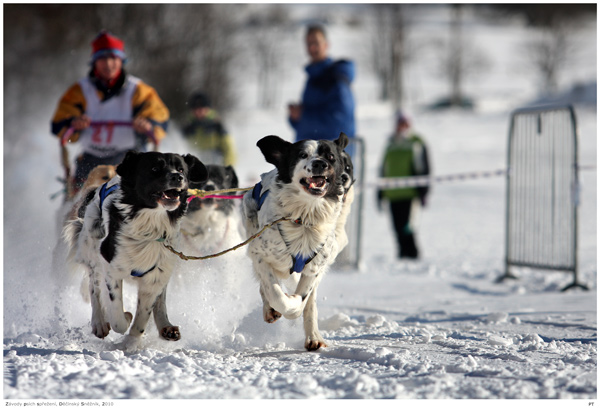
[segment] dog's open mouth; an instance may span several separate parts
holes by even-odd
[[[306,191],[316,196],[321,196],[325,194],[327,190],[329,182],[327,176],[311,176],[313,177],[307,177],[303,178],[300,182]]]
[[[179,189],[173,188],[157,193],[158,202],[166,208],[170,210],[179,206],[180,202],[180,198],[182,191]]]

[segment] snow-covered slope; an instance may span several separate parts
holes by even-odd
[[[90,308],[79,295],[79,282],[51,276],[52,253],[57,239],[54,216],[61,203],[48,197],[60,187],[52,178],[61,174],[56,143],[48,134],[51,105],[5,156],[4,189],[4,398],[21,405],[34,399],[57,405],[65,400],[77,405],[87,399],[133,399],[109,404],[134,408],[135,399],[344,398],[469,399],[576,399],[581,409],[597,397],[597,185],[595,169],[582,172],[579,249],[580,278],[591,290],[560,292],[572,279],[565,273],[522,270],[519,280],[496,285],[495,280],[504,270],[504,177],[437,184],[421,216],[418,238],[424,257],[418,262],[397,261],[388,211],[377,211],[374,184],[384,143],[392,128],[392,108],[373,99],[373,80],[366,63],[359,62],[359,77],[356,84],[358,127],[368,146],[363,218],[362,265],[360,270],[332,269],[319,288],[319,324],[329,347],[310,354],[303,349],[302,320],[282,320],[271,326],[263,323],[258,286],[253,278],[249,261],[241,251],[213,260],[183,263],[169,290],[169,315],[181,328],[183,339],[176,343],[163,342],[150,327],[142,350],[128,351],[121,346],[122,336],[113,333],[103,341],[92,337],[89,328]],[[473,113],[457,111],[430,113],[411,107],[415,126],[429,142],[435,175],[503,168],[510,110],[533,99],[533,89],[500,88],[510,78],[518,85],[530,85],[531,75],[496,70],[488,83],[484,78],[474,90],[488,106]],[[249,107],[232,112],[226,121],[242,156],[237,170],[243,185],[248,185],[269,168],[254,143],[265,135],[278,134],[290,141],[293,137],[285,119],[285,102],[298,98],[304,76],[299,67],[284,86],[281,107],[268,111]],[[487,26],[481,22],[474,26],[494,48],[489,51],[499,63],[512,59],[510,44],[523,29],[518,26]],[[581,165],[595,165],[597,150],[596,108],[578,107]],[[356,28],[335,25],[332,29],[332,52],[352,57],[351,39],[361,38]],[[416,70],[421,80],[412,84],[412,95],[431,94],[429,72]],[[187,151],[175,130],[162,148],[166,151]],[[549,413],[565,407],[544,401],[535,407]],[[172,401],[152,402],[153,407],[172,407]],[[296,61],[304,61],[300,42],[298,46]],[[251,402],[246,409],[265,409]],[[594,27],[586,33],[595,40]]]

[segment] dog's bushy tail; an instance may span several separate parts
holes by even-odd
[[[69,248],[69,251],[72,251],[76,244],[76,241],[80,234],[83,227],[83,219],[78,218],[76,219],[70,220],[66,222],[62,232],[62,238]]]
[[[66,222],[61,235],[63,240],[67,246],[67,254],[66,261],[68,269],[70,275],[76,274],[79,268],[75,261],[75,257],[77,250],[77,241],[83,227],[83,219],[79,218]]]
[[[80,290],[82,297],[86,302],[90,302],[89,288],[89,276],[84,266],[75,261],[75,257],[77,250],[77,240],[83,228],[84,219],[79,218],[67,221],[63,229],[61,237],[67,246],[66,267],[68,281],[75,281],[80,280]]]

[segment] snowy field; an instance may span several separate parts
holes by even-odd
[[[185,404],[196,411],[221,408],[217,402],[190,404],[189,399],[225,399],[234,408],[259,412],[291,404],[274,405],[273,399],[346,398],[399,398],[404,402],[378,402],[382,410],[423,409],[478,411],[491,409],[522,410],[537,399],[534,409],[560,414],[575,407],[584,412],[597,399],[597,183],[595,170],[582,171],[579,241],[579,279],[591,289],[559,292],[573,277],[559,272],[520,270],[518,280],[496,285],[495,280],[504,270],[505,177],[444,183],[434,186],[420,220],[417,238],[424,256],[417,262],[398,261],[388,212],[376,209],[374,184],[385,140],[393,128],[391,107],[374,100],[374,82],[366,67],[356,81],[358,130],[368,143],[363,218],[362,263],[360,269],[331,269],[318,290],[319,326],[329,346],[316,352],[304,351],[302,320],[281,320],[270,326],[263,322],[257,282],[253,278],[249,261],[241,251],[213,260],[182,264],[169,289],[169,315],[181,329],[183,340],[171,344],[160,340],[151,326],[140,351],[123,350],[123,337],[113,333],[101,341],[89,333],[90,308],[79,295],[79,281],[52,278],[50,268],[56,237],[55,214],[61,202],[49,198],[60,186],[52,179],[61,174],[57,147],[47,131],[54,104],[43,110],[19,144],[4,145],[4,399],[11,403],[102,403],[135,410],[141,399],[158,399],[143,405],[162,409]],[[423,134],[429,145],[435,175],[483,171],[506,167],[506,140],[511,110],[535,100],[534,78],[506,63],[513,43],[524,35],[522,26],[490,26],[480,23],[469,26],[479,40],[495,42],[490,52],[498,65],[469,89],[482,106],[475,111],[425,112],[416,103],[411,109],[416,129]],[[270,170],[254,143],[265,135],[277,134],[291,141],[292,133],[285,120],[285,102],[298,98],[304,77],[300,67],[305,59],[300,41],[294,41],[289,50],[297,50],[287,74],[281,107],[271,111],[254,109],[251,102],[227,116],[226,122],[239,147],[240,159],[237,169],[243,185],[252,185],[260,173]],[[596,108],[576,107],[580,138],[580,164],[596,166],[597,138]],[[352,56],[351,39],[359,36],[346,27],[331,27],[333,55]],[[416,67],[411,71],[411,97],[433,95],[427,72]],[[162,147],[163,151],[187,151],[175,128]],[[587,71],[595,76],[595,26],[585,33],[592,41]],[[563,81],[566,88],[586,74],[582,64]],[[318,407],[322,402],[305,401],[286,412]],[[345,400],[348,410],[367,409]],[[259,397],[261,403],[238,400]],[[329,400],[322,408],[334,409]]]

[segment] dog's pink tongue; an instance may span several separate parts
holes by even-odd
[[[319,187],[319,188],[324,186],[325,179],[321,177],[313,177],[308,180],[309,182],[309,187],[312,188]]]
[[[163,192],[162,197],[169,200],[176,199],[178,196],[178,192],[177,192],[173,190],[171,190]]]

